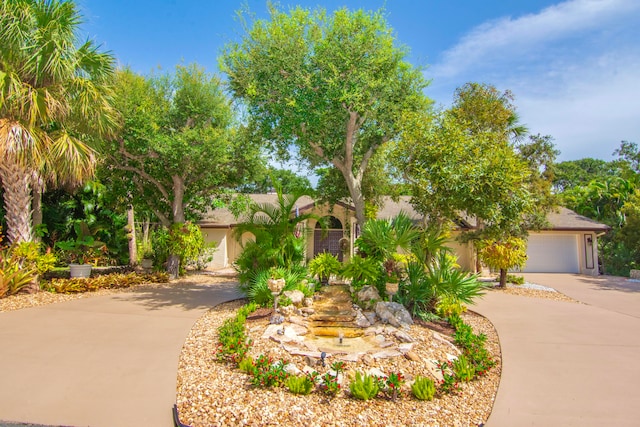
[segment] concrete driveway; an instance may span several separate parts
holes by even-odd
[[[52,425],[107,427],[173,426],[171,408],[175,402],[177,364],[183,343],[195,321],[207,310],[216,304],[238,298],[237,282],[230,281],[211,285],[193,285],[142,290],[137,292],[87,298],[35,308],[0,313],[0,362],[2,366],[0,377],[0,420],[38,423]]]
[[[527,281],[554,288],[583,303],[569,303],[490,292],[472,308],[491,320],[497,329],[502,348],[503,372],[498,394],[487,427],[539,426],[543,427],[594,426],[640,426],[640,362],[640,284],[620,278],[594,277],[559,274],[525,274]]]

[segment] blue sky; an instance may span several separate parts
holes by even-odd
[[[456,88],[470,81],[492,84],[501,90],[512,90],[522,122],[534,133],[553,136],[562,161],[590,157],[609,160],[622,139],[640,143],[640,0],[575,0],[561,1],[539,0],[367,0],[293,1],[283,0],[278,3],[285,9],[298,5],[309,8],[320,6],[330,11],[342,7],[376,10],[383,7],[399,42],[410,48],[409,62],[425,67],[425,76],[432,81],[425,93],[441,107],[449,106]],[[266,1],[198,0],[77,0],[84,17],[83,34],[114,53],[120,63],[144,74],[159,66],[171,71],[176,64],[195,62],[217,73],[217,58],[226,41],[239,40],[243,33],[234,13],[244,5],[259,17],[266,17]]]

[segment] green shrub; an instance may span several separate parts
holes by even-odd
[[[246,358],[242,359],[238,365],[238,367],[241,371],[251,375],[255,375],[256,371],[256,367],[254,362],[252,358],[250,357],[244,357]]]
[[[350,383],[349,388],[352,396],[357,399],[364,400],[374,399],[378,394],[380,390],[380,384],[378,379],[367,374],[361,374],[360,372],[356,372],[354,380]]]
[[[218,348],[216,354],[217,360],[221,362],[229,362],[237,364],[244,359],[249,350],[252,343],[250,339],[246,336],[245,327],[245,321],[246,317],[243,315],[236,315],[236,317],[228,319],[218,328]]]
[[[412,393],[417,399],[431,401],[436,393],[435,383],[432,379],[424,377],[417,376],[414,382],[411,386]]]
[[[291,376],[285,381],[286,386],[292,394],[306,395],[310,394],[315,384],[312,379],[307,376]]]
[[[452,369],[457,380],[467,382],[472,380],[475,376],[475,368],[467,358],[462,354],[456,359],[452,363]]]
[[[522,285],[526,282],[523,276],[520,276],[508,274],[506,278],[507,283],[511,283],[517,285]],[[497,281],[499,281],[499,277],[498,276]]]
[[[285,370],[286,362],[282,360],[275,363],[273,363],[272,359],[261,354],[255,361],[255,367],[256,369],[253,377],[251,381],[254,386],[266,388],[271,387],[280,387],[284,385],[289,375]]]
[[[265,307],[273,305],[273,296],[268,286],[268,281],[274,273],[279,275],[285,279],[285,286],[283,291],[291,290],[304,287],[301,284],[306,274],[304,267],[293,267],[289,269],[283,268],[257,270],[248,275],[248,284],[239,286],[241,290],[246,293],[249,300],[261,306]]]
[[[379,283],[383,283],[384,273],[382,263],[372,258],[363,258],[359,256],[353,256],[344,267],[342,273],[343,277],[347,278],[352,280],[352,284],[356,291],[360,290],[364,285],[371,285],[378,286]]]
[[[321,282],[326,282],[331,275],[339,275],[342,269],[342,265],[338,259],[332,254],[327,252],[323,252],[315,256],[308,264],[309,271],[313,276],[317,276]]]

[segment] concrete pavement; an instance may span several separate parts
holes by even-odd
[[[177,364],[183,343],[195,321],[214,305],[239,297],[235,281],[221,283],[162,288],[83,299],[22,310],[0,313],[0,420],[59,425],[110,427],[173,426],[171,408],[175,402]]]
[[[517,296],[494,292],[488,293],[473,309],[491,320],[497,330],[501,343],[503,362],[502,378],[492,413],[486,427],[541,426],[547,427],[592,426],[640,426],[640,395],[637,391],[640,383],[640,321],[639,312],[640,284],[617,278],[593,278],[584,276],[555,274],[526,274],[527,281],[552,287],[584,303],[580,304]]]

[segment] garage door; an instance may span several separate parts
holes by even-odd
[[[527,248],[528,259],[523,272],[579,273],[578,239],[576,235],[555,235],[539,234],[541,235],[530,234],[528,240],[528,250]]]

